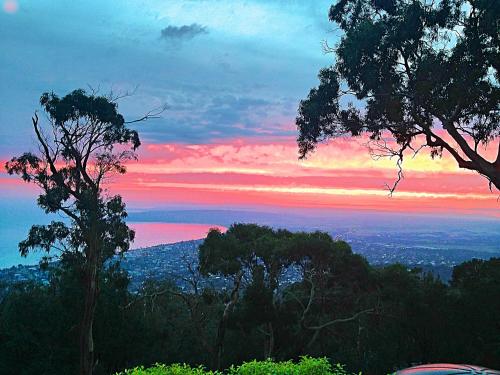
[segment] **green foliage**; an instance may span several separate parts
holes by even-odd
[[[348,375],[347,373],[341,365],[332,366],[326,358],[313,358],[305,356],[301,358],[299,362],[295,363],[291,361],[279,362],[275,362],[271,360],[246,362],[240,366],[233,366],[229,369],[228,374],[233,375],[257,375],[261,374],[270,375]]]
[[[232,329],[242,329],[247,333],[256,332],[251,341],[259,336],[264,340],[266,348],[265,358],[302,355],[305,346],[308,350],[320,345],[327,326],[354,321],[358,312],[368,313],[374,303],[365,298],[371,277],[368,265],[364,259],[352,253],[350,246],[344,241],[333,240],[327,233],[319,232],[308,233],[274,229],[253,224],[233,224],[225,234],[213,229],[200,247],[199,255],[200,271],[205,274],[212,274],[229,277],[233,280],[233,288],[230,294],[231,304],[227,304],[218,331],[224,333],[226,325]],[[293,285],[287,285],[285,272],[294,271],[301,280]],[[218,335],[219,348],[225,339],[224,335]]]
[[[186,364],[173,364],[168,366],[161,364],[157,364],[150,368],[145,369],[144,367],[137,367],[133,369],[127,370],[116,375],[215,375],[220,373],[205,370],[202,366],[196,367],[192,367]]]
[[[488,261],[476,259],[460,264],[454,268],[451,284],[454,292],[450,297],[451,305],[455,312],[454,326],[457,332],[457,340],[469,344],[455,348],[456,356],[461,356],[465,358],[474,358],[474,363],[489,363],[494,359],[496,368],[500,368],[500,326],[498,316],[500,309],[500,288],[499,284],[500,276],[500,258],[493,258]]]
[[[271,360],[246,362],[239,366],[232,366],[226,373],[229,375],[349,375],[340,364],[333,366],[324,358],[320,358],[302,357],[298,364],[291,361],[277,362]],[[147,369],[143,367],[137,367],[133,369],[122,372],[116,375],[218,375],[223,375],[223,372],[206,371],[202,366],[193,368],[185,364],[174,364],[169,366],[157,364],[155,366]]]
[[[6,296],[0,304],[0,365],[0,374],[48,374],[59,373],[70,374],[78,372],[78,324],[83,306],[83,294],[80,283],[81,271],[79,263],[73,264],[67,260],[63,267],[50,268],[51,275],[49,285],[43,285],[32,283],[23,283],[10,286]],[[129,297],[127,290],[128,279],[116,264],[104,269],[100,279],[101,291],[96,322],[96,343],[102,362],[109,363],[133,355],[124,344],[134,332],[133,328],[124,331],[123,326],[134,322],[122,314],[120,306],[124,305]],[[98,365],[94,374],[108,374]]]
[[[68,123],[75,122],[82,119],[89,120],[97,120],[105,124],[106,132],[100,141],[105,148],[112,148],[117,144],[132,144],[134,150],[140,146],[138,134],[135,130],[128,129],[125,125],[125,121],[122,115],[118,113],[116,103],[108,97],[92,95],[88,95],[84,90],[78,89],[61,98],[52,92],[43,94],[40,99],[40,103],[55,124],[61,127]],[[65,151],[71,156],[70,149]]]

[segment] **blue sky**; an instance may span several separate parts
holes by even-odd
[[[330,1],[219,1],[215,0],[159,1],[103,1],[17,0],[17,12],[0,12],[0,70],[2,105],[0,113],[0,144],[2,156],[18,152],[21,145],[28,145],[31,133],[30,116],[41,93],[48,90],[63,94],[75,88],[91,86],[99,87],[104,94],[112,89],[117,92],[131,91],[138,86],[134,96],[122,101],[121,110],[130,117],[137,116],[149,109],[167,102],[169,108],[162,119],[140,125],[143,138],[153,142],[173,141],[203,143],[215,139],[245,136],[289,135],[294,133],[293,121],[299,101],[315,83],[318,69],[330,63],[333,57],[322,52],[322,40],[335,40],[334,26],[326,19]]]

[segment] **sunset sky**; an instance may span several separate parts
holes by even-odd
[[[365,139],[339,139],[322,146],[307,160],[298,161],[294,120],[299,102],[317,82],[316,75],[319,69],[332,63],[333,56],[322,52],[322,41],[334,45],[339,37],[327,18],[330,1],[152,1],[97,1],[73,2],[54,0],[4,1],[0,17],[0,71],[2,106],[0,113],[0,159],[2,163],[21,152],[35,149],[30,119],[42,91],[53,91],[62,95],[75,88],[99,87],[103,93],[134,91],[133,95],[120,101],[120,111],[129,119],[140,117],[146,111],[166,103],[169,108],[160,118],[136,125],[143,142],[138,154],[139,160],[128,165],[128,175],[111,180],[108,186],[111,192],[122,194],[131,209],[152,208],[234,207],[252,209],[290,207],[333,209],[362,209],[405,212],[439,212],[499,216],[498,192],[490,192],[486,180],[471,172],[460,170],[450,157],[432,161],[425,150],[415,158],[408,154],[404,165],[405,178],[394,195],[389,197],[385,184],[392,184],[396,177],[395,160],[373,160],[368,153]],[[34,201],[37,191],[1,170],[0,175],[0,202],[18,199]]]

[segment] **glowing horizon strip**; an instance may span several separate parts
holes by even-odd
[[[329,173],[333,174],[339,171],[351,170],[353,174],[360,171],[369,170],[376,170],[383,174],[388,174],[395,173],[396,169],[394,165],[384,165],[381,163],[375,167],[361,163],[355,166],[351,165],[338,165],[333,167],[329,165],[316,165],[312,162],[302,161],[298,164],[290,163],[283,163],[281,164],[269,162],[267,167],[254,168],[250,167],[228,166],[211,166],[199,167],[190,165],[184,166],[170,165],[170,163],[161,164],[157,163],[146,163],[126,164],[127,171],[132,173],[153,174],[195,173],[236,173],[248,175],[277,176],[289,176],[292,174],[297,177],[301,176],[305,177],[322,173]],[[434,174],[445,173],[460,176],[471,174],[471,171],[460,169],[436,169],[412,168],[405,165],[404,170],[407,172]]]
[[[166,174],[164,175],[183,173],[211,173],[215,174],[232,173],[236,173],[248,175],[275,175],[276,171],[253,168],[225,167],[188,167],[190,168],[174,167],[165,165],[138,163],[137,166],[133,165],[126,165],[127,171],[132,173],[153,174]]]
[[[326,195],[355,196],[382,196],[387,197],[389,194],[388,190],[372,189],[354,189],[332,188],[300,187],[259,186],[248,186],[223,184],[219,185],[201,184],[172,183],[164,182],[141,182],[137,183],[142,186],[151,187],[178,188],[219,191],[261,192],[281,193],[302,194],[319,194]],[[486,194],[482,194],[466,193],[462,194],[450,193],[434,193],[422,192],[398,191],[394,193],[393,198],[403,197],[404,198],[431,198],[435,199],[440,198],[473,199],[487,200],[492,199],[492,195]]]

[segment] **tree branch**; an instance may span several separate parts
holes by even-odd
[[[497,153],[497,157],[494,163],[494,164],[496,168],[496,169],[500,171],[500,139],[499,137],[499,141]]]
[[[57,183],[65,189],[72,195],[79,200],[79,194],[74,190],[69,187],[64,181],[62,177],[57,169],[55,165],[55,160],[52,159],[47,143],[42,135],[38,126],[38,116],[36,112],[33,118],[32,116],[32,121],[35,133],[42,147],[42,151],[44,154],[52,174]]]
[[[374,312],[375,310],[372,308],[364,310],[363,310],[357,313],[350,317],[346,318],[339,318],[317,326],[312,326],[306,327],[308,326],[304,327],[311,330],[320,330],[333,325],[341,323],[349,322],[357,319],[362,315]]]
[[[464,153],[472,162],[476,164],[478,168],[483,168],[485,164],[490,164],[489,162],[471,148],[465,139],[458,131],[451,120],[447,122],[443,123],[443,127],[452,137],[459,146]]]
[[[466,160],[448,143],[436,134],[429,129],[426,129],[426,140],[427,144],[431,147],[441,147],[447,150],[453,157],[457,162],[460,168],[472,170],[476,170],[474,163],[472,161]]]
[[[168,106],[169,105],[165,104],[161,106],[153,109],[149,111],[143,116],[137,119],[129,121],[125,121],[124,123],[126,124],[130,124],[145,121],[151,119],[160,118],[159,114],[161,114],[168,109]]]

